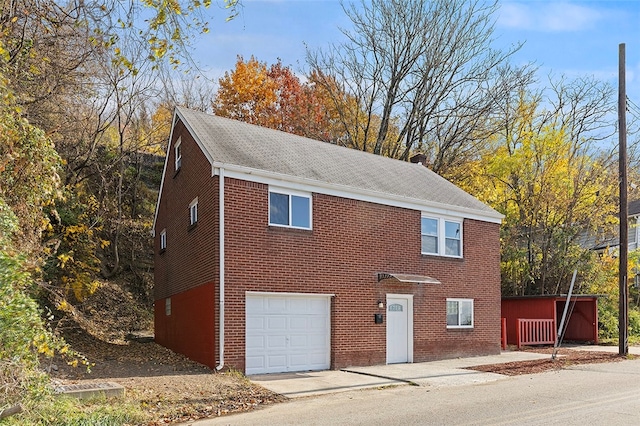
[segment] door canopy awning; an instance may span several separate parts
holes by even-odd
[[[378,282],[387,279],[394,279],[400,282],[407,283],[430,284],[442,284],[439,280],[428,276],[420,275],[403,274],[393,273],[378,273],[377,278]]]

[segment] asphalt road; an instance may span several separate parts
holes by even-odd
[[[198,426],[217,425],[466,425],[640,425],[640,359],[606,364],[578,365],[569,369],[532,375],[519,376],[488,383],[437,388],[408,386],[345,392],[309,398],[301,398],[255,411],[193,423]]]

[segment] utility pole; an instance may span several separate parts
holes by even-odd
[[[625,61],[625,43],[619,44],[619,80],[618,103],[619,138],[619,190],[620,208],[619,215],[620,219],[619,260],[619,355],[624,356],[628,355],[628,280],[627,276],[628,264],[628,223],[627,176],[627,145],[626,136],[627,132],[626,123],[626,84]]]

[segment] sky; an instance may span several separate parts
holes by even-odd
[[[564,75],[569,78],[592,76],[618,86],[619,43],[626,43],[626,83],[628,98],[640,107],[640,0],[612,0],[608,1],[582,0],[555,1],[543,0],[502,0],[496,19],[494,48],[506,48],[521,41],[525,44],[512,58],[512,62],[519,64],[533,62],[539,66],[538,77],[545,82],[550,74],[557,77]],[[270,66],[280,58],[283,64],[299,72],[306,69],[305,58],[306,46],[312,49],[327,49],[331,44],[343,40],[340,28],[350,29],[350,22],[343,10],[339,0],[243,0],[239,15],[229,22],[225,22],[227,11],[214,4],[212,11],[215,16],[211,22],[210,33],[199,37],[193,54],[206,76],[215,81],[234,68],[238,54],[248,59],[252,56]]]

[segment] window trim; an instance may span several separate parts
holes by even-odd
[[[420,234],[421,254],[424,255],[428,255],[455,258],[463,258],[463,219],[443,216],[438,216],[426,213],[422,213],[420,222],[421,228]],[[429,219],[437,221],[437,233],[435,236],[437,240],[437,252],[425,252],[422,248],[422,237],[430,234],[422,233],[422,219]],[[460,250],[458,255],[446,254],[446,243],[448,239],[451,240],[451,238],[447,238],[446,233],[446,223],[454,223],[459,225],[460,231],[459,240],[458,238]]]
[[[313,230],[313,198],[312,193],[287,189],[276,187],[269,187],[268,194],[268,204],[267,217],[269,226],[306,230]],[[271,194],[273,193],[288,196],[288,216],[290,224],[286,225],[285,224],[273,223],[271,221]],[[308,219],[309,221],[309,227],[295,226],[291,224],[293,216],[291,197],[293,196],[308,199],[309,215]]]
[[[189,226],[191,227],[197,225],[198,221],[198,197],[196,197],[189,205]]]
[[[446,298],[446,304],[448,304],[450,302],[458,302],[458,325],[448,325],[447,320],[446,305],[445,306],[445,321],[447,329],[473,329],[475,321],[474,320],[475,315],[474,310],[474,299],[470,298]],[[471,325],[460,325],[460,311],[461,313],[460,304],[463,302],[470,303],[471,307]]]
[[[177,173],[181,168],[182,156],[181,141],[181,137],[179,137],[176,142],[174,146],[174,159],[175,173]]]
[[[163,252],[167,247],[167,240],[166,229],[163,229],[160,233],[160,251]]]

